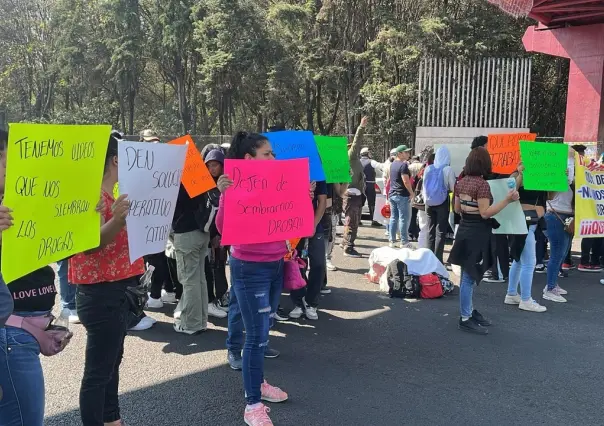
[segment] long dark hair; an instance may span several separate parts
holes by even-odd
[[[240,131],[235,134],[232,140],[231,145],[227,152],[226,158],[231,159],[244,159],[246,154],[256,157],[256,150],[268,142],[268,139],[264,136],[260,134]]]
[[[110,162],[113,158],[114,157],[118,155],[118,139],[111,135],[109,139],[109,141],[106,153],[105,166],[105,172],[107,169],[107,167]]]

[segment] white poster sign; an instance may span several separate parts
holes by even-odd
[[[119,143],[118,157],[119,161],[118,166],[119,194],[127,194],[131,204],[129,213],[126,220],[127,225],[130,261],[133,262],[143,256],[163,251],[170,232],[182,175],[188,145],[173,145],[157,143],[131,142],[124,141]]]
[[[492,233],[497,234],[522,235],[529,233],[526,223],[526,218],[523,212],[522,207],[519,201],[516,201],[511,203],[493,217],[499,222],[500,226],[498,229],[494,229]],[[509,188],[507,184],[507,179],[487,180],[490,186],[492,195],[494,200],[493,205],[505,199],[509,191]]]

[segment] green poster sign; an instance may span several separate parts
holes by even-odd
[[[545,191],[560,192],[568,190],[568,178],[566,174],[568,159],[568,146],[565,144],[545,143],[520,141],[521,160],[525,168],[523,175],[523,184],[525,189],[530,190],[540,190]]]
[[[314,138],[321,158],[323,169],[325,173],[327,183],[351,183],[349,158],[348,157],[347,138],[343,136],[316,136],[315,134]]]

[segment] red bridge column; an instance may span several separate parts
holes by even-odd
[[[549,30],[542,26],[529,27],[523,38],[523,43],[527,52],[536,52],[570,59],[569,83],[566,114],[565,141],[570,142],[599,142],[599,153],[602,148],[601,144],[604,140],[604,105],[602,93],[604,82],[604,24],[572,27]]]

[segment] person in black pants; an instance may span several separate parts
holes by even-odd
[[[584,272],[601,272],[602,268],[600,264],[600,257],[602,252],[603,238],[583,238],[581,242],[581,261],[578,270]]]
[[[371,158],[371,154],[368,147],[361,148],[360,156],[361,154],[360,160],[362,165],[365,178],[365,193],[362,197],[363,206],[367,201],[372,226],[381,226],[380,223],[373,221],[376,201],[376,175],[375,168],[381,168],[381,164]]]
[[[494,263],[490,271],[487,271],[484,277],[484,282],[500,283],[505,282],[509,276],[509,245],[507,235],[493,234],[491,237],[491,251]],[[502,272],[500,277],[499,268]]]
[[[320,181],[316,183],[315,196],[313,202],[315,213],[315,235],[307,239],[302,239],[298,245],[297,249],[302,252],[307,240],[308,268],[307,286],[299,290],[291,291],[290,296],[295,306],[288,316],[294,319],[299,318],[304,314],[308,320],[318,320],[318,315],[317,310],[319,299],[320,291],[324,283],[324,279],[326,270],[326,247],[323,228],[321,222],[325,212],[327,201],[327,185],[325,181]]]
[[[171,278],[168,267],[168,261],[164,251],[162,252],[145,256],[144,257],[145,262],[154,267],[154,269],[151,280],[150,293],[148,304],[147,307],[158,309],[163,307],[163,303],[176,303],[175,285]]]
[[[434,164],[427,167],[424,173],[422,190],[426,206],[426,211],[428,218],[428,227],[429,231],[428,242],[428,246],[434,253],[440,262],[443,263],[444,249],[446,241],[446,237],[449,226],[450,198],[448,194],[453,192],[455,187],[455,174],[453,170],[450,166],[450,154],[447,147],[443,146],[436,151]],[[430,200],[442,200],[443,190],[447,193],[445,199],[441,204],[435,205],[431,205]],[[438,182],[440,186],[432,185],[432,176],[441,177],[442,181]],[[430,194],[433,190],[436,194]]]

